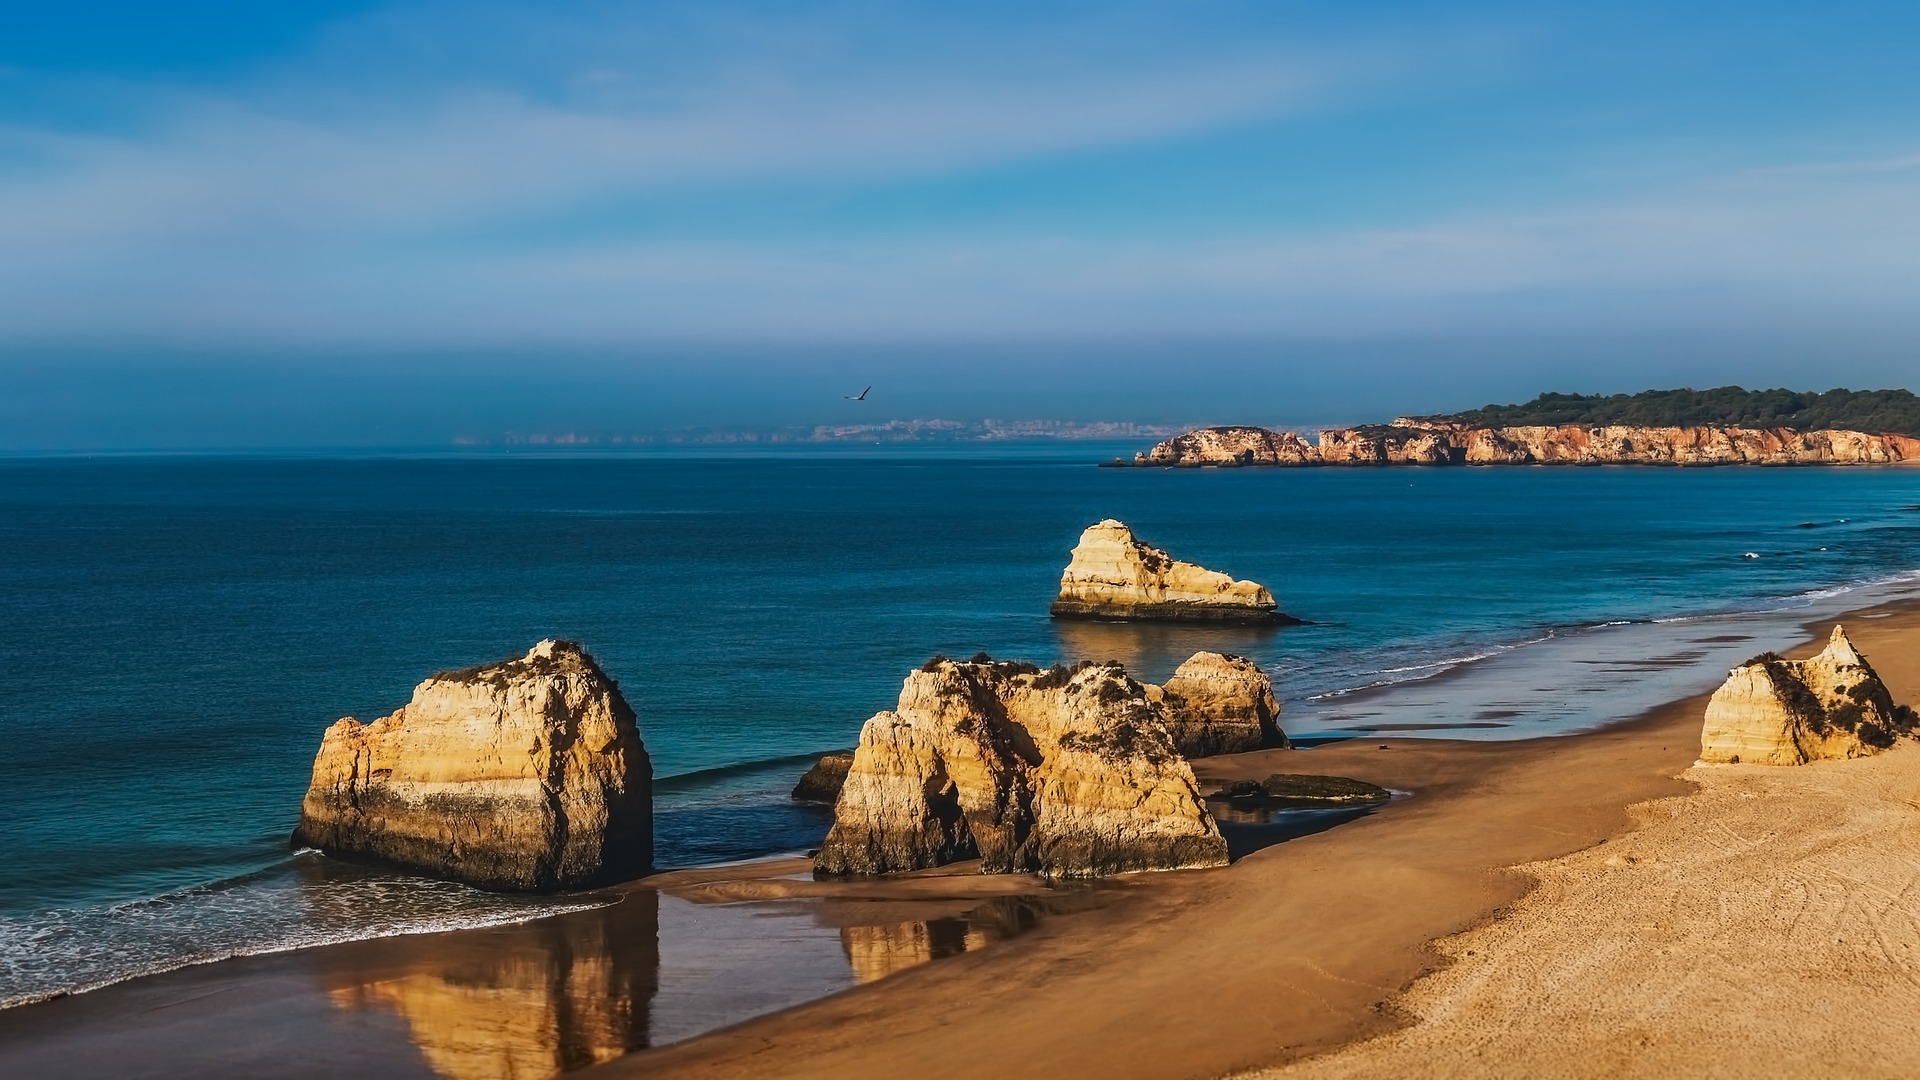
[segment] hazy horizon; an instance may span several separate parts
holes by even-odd
[[[1682,386],[1907,387],[1920,338],[1920,138],[1911,121],[1920,79],[1907,54],[1920,11],[1895,5],[1616,5],[1583,13],[1515,3],[1261,4],[876,5],[323,3],[267,6],[74,4],[16,14],[0,55],[0,450],[436,444],[509,431],[639,432],[694,427],[770,428],[914,418],[1239,423],[1307,427],[1526,400],[1547,390],[1613,393]]]

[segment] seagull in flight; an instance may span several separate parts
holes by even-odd
[[[868,386],[857,395],[852,395],[846,396],[847,400],[858,401],[862,401],[866,400],[868,394],[873,387]]]

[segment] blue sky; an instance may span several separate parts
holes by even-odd
[[[435,441],[464,432],[820,422],[849,416],[838,396],[875,382],[874,414],[1316,423],[1523,398],[1541,389],[1624,390],[1678,384],[1901,385],[1910,382],[1920,325],[1920,84],[1920,6],[1893,4],[725,4],[73,4],[14,9],[0,19],[0,372],[16,390],[0,406],[0,447]]]

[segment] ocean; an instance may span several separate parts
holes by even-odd
[[[935,654],[1054,661],[1117,659],[1154,682],[1202,647],[1248,655],[1274,676],[1291,735],[1347,738],[1384,732],[1506,739],[1587,730],[1714,684],[1731,663],[1789,641],[1799,621],[1920,586],[1920,469],[1415,468],[1185,471],[1098,469],[1091,464],[1139,446],[1083,443],[799,451],[44,457],[0,459],[0,942],[0,1003],[15,1003],[216,958],[333,941],[502,922],[599,902],[594,897],[514,898],[334,862],[287,846],[321,731],[339,716],[389,713],[430,673],[518,654],[545,636],[584,642],[634,703],[656,771],[658,864],[670,868],[804,850],[823,836],[827,815],[786,795],[814,755],[853,744],[863,719],[893,704],[904,674]],[[1303,625],[1259,630],[1053,623],[1046,610],[1080,529],[1113,516],[1178,557],[1265,583]]]

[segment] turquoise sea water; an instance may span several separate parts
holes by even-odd
[[[388,713],[429,673],[518,653],[544,636],[576,637],[617,677],[638,711],[658,776],[658,861],[668,867],[807,848],[824,833],[825,817],[784,797],[811,754],[852,744],[863,719],[892,704],[904,673],[935,653],[1035,660],[1118,659],[1155,681],[1200,647],[1245,653],[1274,674],[1295,735],[1405,730],[1497,738],[1565,732],[1625,717],[1674,692],[1702,689],[1802,618],[1908,582],[1920,562],[1920,469],[1364,469],[1179,471],[1094,469],[1089,463],[1138,447],[1073,446],[812,453],[14,459],[0,462],[0,692],[0,1003],[239,952],[517,917],[579,901],[510,898],[333,864],[286,848],[319,732],[338,716]],[[1177,556],[1264,582],[1305,625],[1271,630],[1174,629],[1054,623],[1045,615],[1068,551],[1083,526],[1111,515]]]

